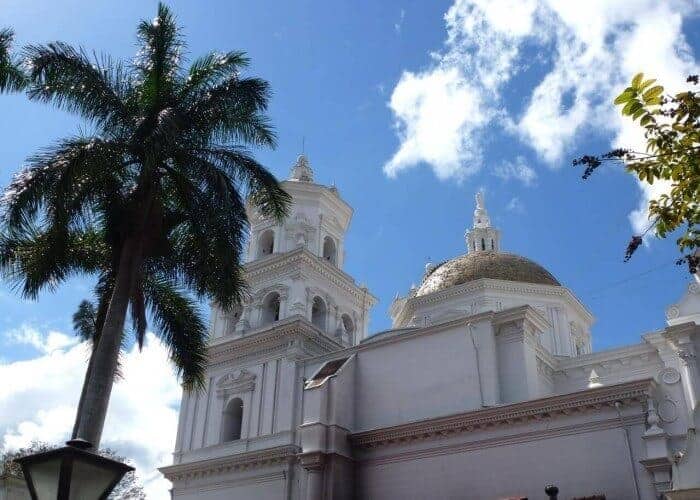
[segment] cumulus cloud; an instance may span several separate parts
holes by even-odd
[[[422,71],[405,71],[394,88],[389,102],[400,142],[397,151],[384,166],[385,173],[392,178],[402,171],[423,163],[429,165],[440,179],[463,179],[481,169],[486,132],[502,131],[531,148],[548,166],[555,167],[570,163],[564,157],[576,139],[587,133],[606,133],[612,146],[641,144],[643,138],[635,125],[621,118],[610,102],[636,72],[643,71],[658,78],[670,92],[682,88],[686,74],[698,73],[698,66],[682,31],[684,19],[700,13],[700,5],[690,0],[593,0],[586,2],[572,2],[568,0],[456,0],[445,15],[446,39],[443,49],[431,55],[430,65]],[[646,224],[644,202],[654,193],[645,187],[639,212],[630,216],[634,225]],[[506,89],[515,90],[525,104],[523,109],[503,97]],[[543,73],[536,79],[519,77],[533,64],[540,64]]]
[[[39,330],[27,324],[23,324],[18,328],[13,329],[6,332],[6,338],[11,342],[17,344],[22,344],[30,346],[42,353],[48,354],[58,349],[62,349],[69,346],[77,344],[79,340],[75,337],[69,337],[57,331],[51,330],[45,335],[41,334]]]
[[[533,184],[537,177],[536,171],[532,167],[528,165],[524,157],[518,155],[514,161],[510,161],[506,160],[499,164],[494,169],[494,174],[498,177],[504,180],[516,180],[522,182],[524,185],[529,186]]]
[[[0,448],[12,449],[24,446],[35,440],[57,443],[65,441],[72,429],[75,409],[82,384],[88,353],[85,345],[75,343],[73,337],[55,331],[44,334],[33,328],[25,326],[18,330],[9,332],[4,337],[14,343],[22,342],[36,350],[38,356],[28,360],[0,363],[0,393]],[[155,468],[170,463],[176,431],[180,388],[167,359],[167,351],[154,335],[148,334],[142,353],[135,347],[123,356],[124,378],[116,383],[112,393],[102,446],[112,448],[132,460],[145,487],[149,499],[169,499],[169,484]]]

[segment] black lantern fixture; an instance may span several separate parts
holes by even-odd
[[[102,456],[88,450],[92,445],[83,439],[76,439],[66,442],[67,446],[44,452],[26,456],[15,460],[21,466],[32,500],[104,500],[126,473],[135,469],[125,464]]]

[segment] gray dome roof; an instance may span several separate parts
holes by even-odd
[[[555,277],[540,265],[526,258],[514,254],[491,251],[478,251],[463,255],[445,262],[437,267],[425,277],[416,293],[417,297],[483,278],[557,286],[562,286]]]

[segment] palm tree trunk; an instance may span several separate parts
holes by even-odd
[[[82,387],[80,398],[78,403],[74,425],[73,430],[71,435],[71,439],[76,439],[78,436],[78,432],[80,423],[80,419],[82,414],[82,409],[86,395],[88,383],[91,377],[94,355],[94,346],[91,346],[89,361],[86,370]]]
[[[93,449],[98,449],[103,428],[116,371],[127,310],[136,274],[140,268],[141,252],[140,237],[132,236],[127,238],[122,250],[114,287],[99,340],[91,358],[91,367],[88,372],[82,403],[79,407],[80,412],[77,417],[78,422],[76,436],[93,444]]]

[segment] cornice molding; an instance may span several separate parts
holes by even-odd
[[[551,327],[549,322],[541,313],[531,306],[527,305],[506,309],[493,314],[493,322],[494,326],[499,326],[520,321],[524,322],[533,327],[540,332],[544,332]]]
[[[305,248],[299,248],[290,251],[269,256],[246,263],[244,267],[247,279],[250,284],[264,281],[268,278],[278,280],[282,272],[294,273],[298,272],[300,267],[305,266],[310,270],[314,272],[321,278],[326,280],[353,297],[356,301],[356,305],[361,306],[363,301],[367,310],[377,303],[378,299],[366,289],[357,285],[352,277],[334,265],[318,257]]]
[[[479,291],[489,290],[528,295],[532,294],[563,298],[568,300],[579,313],[591,324],[594,320],[593,315],[583,304],[568,288],[561,286],[534,284],[487,278],[482,278],[425,295],[404,298],[406,302],[397,317],[397,323],[402,323],[408,320],[419,306],[432,305],[452,298],[470,294]]]
[[[416,449],[366,458],[360,461],[361,467],[371,467],[379,465],[410,460],[413,461],[438,456],[442,456],[516,444],[525,443],[556,437],[573,435],[617,428],[621,425],[620,418],[616,416],[613,418],[555,427],[547,427],[531,431],[484,438],[471,441],[424,448]],[[645,423],[645,414],[633,416],[626,416],[622,418],[622,425],[633,425]]]
[[[550,397],[427,420],[355,433],[350,436],[351,443],[355,446],[363,448],[370,448],[419,440],[435,438],[500,426],[508,426],[564,416],[578,412],[597,411],[605,407],[613,407],[617,403],[627,405],[645,402],[655,387],[653,378],[587,390],[568,394]]]
[[[558,358],[561,371],[565,372],[569,370],[607,363],[620,361],[626,359],[646,356],[648,358],[658,354],[657,349],[648,343],[639,343],[639,344],[595,352],[570,358],[562,357]]]
[[[511,308],[497,313],[489,311],[465,316],[425,327],[413,327],[393,329],[368,337],[357,345],[348,347],[338,351],[326,353],[310,358],[310,362],[319,362],[351,355],[353,353],[393,343],[407,341],[417,336],[430,335],[461,326],[465,326],[469,323],[474,323],[493,320],[496,316],[501,315],[502,323],[511,313]],[[539,345],[537,351],[548,365],[554,370],[557,366],[557,361]],[[526,305],[513,308],[520,311],[520,315],[524,318],[531,312],[541,317],[540,313],[530,306]],[[512,317],[517,319],[517,313]]]
[[[286,180],[280,183],[286,189],[291,187],[290,191],[295,191],[295,194],[300,195],[300,199],[311,199],[316,196],[322,198],[329,206],[337,211],[346,219],[345,223],[344,232],[348,227],[354,211],[354,209],[343,199],[339,195],[337,190],[333,190],[329,187],[324,185],[310,182],[301,182]]]
[[[258,451],[254,451],[213,459],[207,459],[194,462],[163,467],[158,469],[169,481],[178,481],[201,478],[283,463],[296,460],[296,456],[302,450],[296,445],[285,445]]]
[[[249,332],[244,337],[221,337],[214,340],[208,347],[208,357],[210,366],[229,361],[234,358],[252,356],[261,351],[267,351],[276,349],[280,347],[286,347],[290,354],[301,359],[320,354],[316,352],[306,354],[297,340],[312,345],[318,352],[334,352],[344,349],[342,345],[319,330],[305,318],[299,314],[272,324]]]

